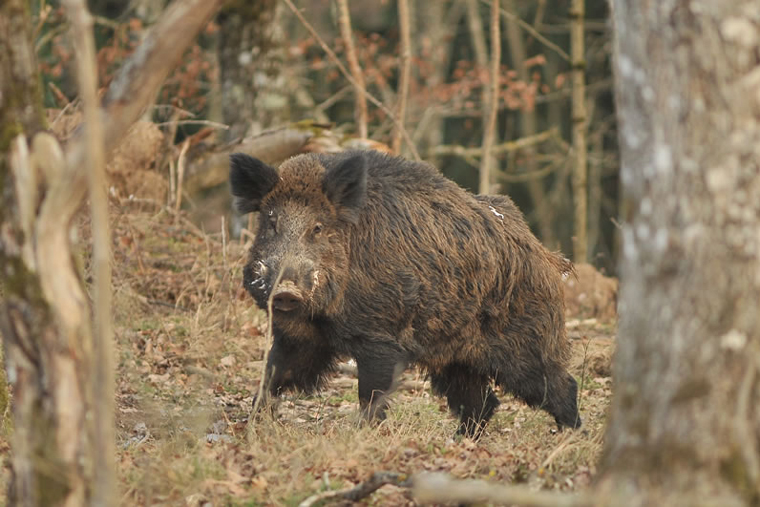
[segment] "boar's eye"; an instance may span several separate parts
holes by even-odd
[[[267,213],[267,221],[269,225],[271,231],[272,231],[276,232],[277,230],[278,216],[274,214],[273,210],[269,210]]]
[[[322,231],[323,229],[323,225],[320,223],[316,223],[314,226],[312,233],[315,236],[319,235]]]

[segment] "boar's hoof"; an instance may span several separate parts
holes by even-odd
[[[299,307],[303,300],[301,293],[294,285],[286,284],[277,288],[273,296],[272,303],[273,308],[280,311],[287,312],[291,311]]]

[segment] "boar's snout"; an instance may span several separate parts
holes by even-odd
[[[299,307],[303,301],[303,297],[301,292],[293,282],[287,281],[281,283],[275,290],[272,299],[272,304],[273,308],[280,311],[289,312]]]

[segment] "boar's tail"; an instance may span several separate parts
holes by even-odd
[[[573,264],[570,260],[564,257],[561,253],[557,252],[550,252],[550,259],[551,263],[555,266],[564,279],[572,275],[577,281],[577,274]]]

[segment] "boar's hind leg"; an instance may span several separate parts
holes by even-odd
[[[488,376],[482,374],[466,366],[457,364],[450,364],[442,372],[431,374],[431,380],[432,388],[436,394],[447,397],[449,408],[460,420],[460,425],[457,433],[471,437],[479,437],[487,422],[492,416],[499,402],[491,388]]]
[[[358,395],[363,416],[367,419],[383,420],[388,406],[387,397],[395,388],[396,380],[408,365],[403,353],[390,345],[384,346],[377,344],[369,350],[362,350],[355,358],[357,363],[358,377]]]
[[[547,367],[542,370],[534,370],[529,373],[512,371],[508,374],[501,374],[496,382],[523,400],[531,407],[544,409],[555,418],[556,423],[561,427],[579,428],[582,423],[577,408],[577,384],[574,378],[562,367],[556,365],[552,368]]]

